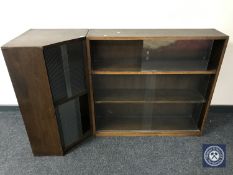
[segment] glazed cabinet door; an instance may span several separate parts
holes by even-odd
[[[63,149],[66,150],[75,145],[85,138],[90,136],[90,124],[88,98],[88,93],[86,75],[86,66],[85,61],[86,55],[85,38],[81,38],[77,39],[54,44],[53,45],[45,46],[43,50],[44,55],[45,63],[47,70],[50,87],[53,99],[54,106],[56,114],[56,118],[58,123]]]

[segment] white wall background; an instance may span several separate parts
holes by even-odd
[[[215,28],[229,35],[230,39],[227,49],[217,85],[212,102],[212,104],[216,104],[233,105],[233,18],[233,0],[194,0],[190,1],[186,0],[145,0],[141,1],[113,0],[100,0],[96,1],[84,0],[66,0],[62,1],[56,0],[42,0],[38,1],[26,0],[6,0],[0,2],[0,45],[2,45],[30,28]],[[0,105],[12,105],[17,104],[17,102],[5,64],[2,54],[0,54]]]

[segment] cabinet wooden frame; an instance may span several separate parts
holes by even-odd
[[[180,34],[182,30],[177,30],[179,31],[177,36],[174,34],[176,31],[169,33],[172,30],[165,30],[166,36],[162,30],[157,32],[156,36],[145,36],[142,31],[138,30],[134,34],[129,36],[123,34],[130,31],[118,30],[109,30],[105,29],[103,30],[90,30],[87,36],[87,46],[89,69],[90,84],[92,100],[92,118],[94,127],[93,130],[93,135],[100,136],[194,136],[192,135],[200,136],[203,132],[204,123],[206,119],[208,113],[208,109],[212,98],[215,86],[219,73],[225,51],[228,41],[228,36],[222,34],[214,36],[198,36],[199,30],[195,34],[195,30],[193,30],[188,36],[186,30],[183,30],[184,34]],[[93,95],[93,75],[107,75],[111,76],[118,75],[196,75],[211,75],[210,80],[210,84],[208,85],[208,89],[206,93],[206,101],[203,105],[198,123],[198,130],[135,130],[100,130],[96,129],[96,119],[94,103],[95,103],[95,99]],[[170,40],[168,39],[177,40],[212,40],[220,43],[215,52],[217,59],[216,67],[214,69],[204,70],[197,70],[187,71],[189,70],[181,71],[147,71],[143,72],[139,70],[140,71],[128,70],[123,71],[115,70],[92,70],[92,64],[91,51],[90,42],[95,41],[125,41],[146,40],[159,41]],[[143,35],[140,35],[140,32],[143,33]],[[194,35],[191,34],[194,31]],[[159,34],[161,31],[161,35]]]
[[[144,29],[89,29],[63,29],[45,30],[30,30],[17,38],[4,45],[2,48],[3,53],[20,108],[29,139],[34,155],[62,155],[86,138],[91,135],[96,136],[200,136],[203,132],[204,126],[215,87],[229,38],[228,36],[214,29],[152,29],[148,30]],[[58,120],[57,108],[49,75],[48,67],[45,57],[44,49],[48,47],[58,47],[58,50],[68,49],[68,46],[62,46],[76,41],[82,39],[82,55],[77,57],[82,57],[84,69],[85,84],[87,88],[88,102],[88,108],[90,120],[89,132],[85,133],[70,144],[65,145],[63,135],[61,129],[61,125]],[[140,96],[139,89],[130,90],[130,86],[128,83],[129,91],[118,89],[115,97],[113,89],[106,89],[106,91],[95,91],[95,88],[99,86],[104,87],[108,81],[110,82],[115,81],[119,83],[130,81],[138,82],[147,78],[171,85],[162,79],[167,78],[172,81],[176,81],[181,77],[188,82],[188,75],[201,82],[209,81],[202,99],[202,97],[190,92],[180,91],[177,101],[175,96],[167,98],[162,95],[177,92],[170,89],[163,91],[156,89],[157,94],[152,94],[152,97],[146,102],[151,108],[162,109],[166,108],[167,99],[169,108],[173,109],[172,104],[179,109],[191,109],[196,108],[200,109],[200,113],[195,122],[197,128],[192,128],[188,129],[184,126],[187,121],[182,121],[183,125],[176,124],[179,127],[172,127],[173,121],[165,128],[158,126],[169,120],[160,121],[161,117],[147,128],[143,128],[139,123],[145,119],[140,118],[138,123],[129,124],[132,119],[111,121],[117,125],[110,127],[103,123],[99,124],[97,115],[102,114],[100,110],[105,110],[109,107],[112,111],[118,113],[120,108],[124,112],[124,103],[132,107],[140,107],[135,111],[142,115],[140,105],[145,101],[144,96]],[[166,42],[171,40],[173,41],[180,40],[185,42],[194,41],[213,41],[210,53],[210,60],[208,60],[206,69],[182,69],[174,70],[169,68],[159,69],[155,71],[153,69],[144,71],[136,67],[120,69],[114,64],[118,64],[116,53],[123,51],[129,56],[132,61],[136,55],[141,58],[143,53],[137,50],[134,46],[141,47],[144,41],[157,42]],[[114,69],[108,67],[109,63],[104,67],[100,61],[100,69],[93,69],[95,59],[93,56],[93,52],[97,51],[98,60],[106,56],[107,50],[112,48],[110,56],[116,58],[111,65]],[[65,100],[58,103],[59,105],[76,99],[81,98],[82,93],[70,97]],[[66,57],[70,56],[74,53],[67,53],[69,50],[62,54]],[[190,94],[195,99],[186,98],[186,94]],[[150,120],[146,121],[146,124],[153,120],[153,116],[150,116]],[[58,59],[57,52],[51,55]],[[103,105],[99,109],[96,109],[96,105]],[[125,97],[120,94],[122,93],[129,94]],[[110,42],[110,48],[103,48],[109,44]],[[127,53],[127,49],[131,49],[131,53]],[[156,122],[158,122],[155,127],[151,126]],[[61,108],[63,112],[69,109]],[[119,58],[124,54],[120,53],[118,55]],[[203,104],[200,108],[195,105]],[[130,128],[125,129],[128,123]],[[150,94],[150,91],[145,90],[146,93]],[[194,83],[191,87],[197,87]],[[138,85],[141,89],[144,85]],[[119,126],[125,122],[125,126]],[[139,93],[138,97],[133,96]],[[72,46],[71,50],[77,46]],[[131,110],[130,113],[135,114]],[[118,65],[123,65],[123,62]]]

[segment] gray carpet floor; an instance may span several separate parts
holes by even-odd
[[[21,175],[34,174],[53,175],[61,174],[68,175],[72,174],[89,175],[127,175],[147,175],[151,174],[155,175],[159,174],[164,175],[220,175],[224,174],[229,175],[233,175],[233,114],[209,114],[204,134],[202,137],[103,137],[91,138],[85,141],[78,147],[63,157],[33,157],[21,116],[19,112],[0,112],[0,175]],[[226,168],[202,168],[202,143],[213,144],[226,144],[226,160]]]

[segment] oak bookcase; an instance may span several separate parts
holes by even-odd
[[[2,49],[19,105],[34,155],[62,155],[71,148],[86,138],[92,135],[99,136],[200,136],[202,132],[217,79],[229,37],[214,29],[110,29],[34,29],[26,32],[20,36],[4,45]]]

